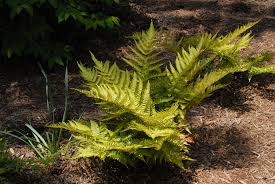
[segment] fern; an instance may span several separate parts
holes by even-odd
[[[188,156],[188,145],[184,138],[189,134],[188,125],[185,116],[185,112],[194,105],[200,102],[219,89],[229,84],[222,80],[227,76],[239,72],[249,72],[250,76],[263,73],[274,73],[274,67],[266,67],[261,64],[271,59],[271,54],[267,53],[258,56],[240,57],[239,53],[241,49],[247,47],[252,37],[250,33],[240,36],[256,23],[250,23],[239,28],[226,36],[219,36],[205,33],[194,39],[194,43],[174,50],[180,50],[176,54],[176,59],[163,69],[164,62],[159,53],[160,47],[153,24],[151,23],[150,28],[146,31],[134,35],[134,46],[130,47],[131,52],[126,52],[123,60],[131,66],[133,70],[122,70],[116,64],[112,64],[108,61],[104,62],[98,60],[91,54],[95,66],[91,69],[79,63],[80,73],[88,89],[84,90],[76,89],[82,93],[96,100],[96,102],[106,113],[105,121],[97,122],[89,122],[80,120],[51,125],[54,128],[62,128],[71,131],[78,142],[76,158],[83,157],[98,157],[103,160],[109,158],[117,160],[126,165],[134,165],[138,160],[151,164],[164,161],[173,163],[179,167],[184,168],[183,160],[191,160]],[[173,44],[179,46],[181,44]]]

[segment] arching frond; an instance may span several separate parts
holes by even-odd
[[[145,87],[142,81],[134,74],[131,83],[130,80],[130,76],[125,82],[121,82],[117,85],[111,84],[100,84],[93,88],[89,91],[85,90],[78,90],[82,93],[89,97],[95,98],[108,103],[113,104],[129,112],[130,112],[139,117],[145,116],[149,116],[155,112],[154,104],[150,96],[150,85],[149,81]]]
[[[220,36],[219,39],[220,44],[225,45],[227,45],[231,43],[242,34],[244,33],[258,23],[258,20],[257,22],[253,22],[249,23],[246,24],[241,26],[228,34],[224,36]]]
[[[78,65],[80,69],[80,74],[85,81],[86,81],[86,85],[89,87],[93,87],[100,84],[117,84],[122,83],[126,85],[127,85],[127,81],[130,77],[129,78],[130,74],[126,69],[125,71],[120,69],[119,68],[116,63],[115,63],[111,65],[109,61],[104,62],[100,61],[90,52],[91,56],[92,59],[95,65],[96,66],[92,69],[86,67],[82,64],[78,62]]]
[[[135,44],[133,47],[129,47],[131,51],[129,52],[125,52],[125,56],[122,59],[134,69],[135,69],[143,81],[146,81],[153,78],[163,75],[161,71],[161,67],[163,64],[161,59],[158,59],[158,55],[161,53],[157,51],[156,42],[157,44],[156,36],[156,32],[153,24],[151,21],[150,27],[148,30],[143,32],[134,34],[134,40]]]
[[[253,23],[249,23],[238,28],[232,32],[224,36],[221,36],[217,38],[215,43],[211,50],[215,53],[221,56],[225,56],[231,58],[230,62],[231,61],[238,61],[234,59],[241,49],[247,48],[252,38],[251,33],[246,33],[245,35],[241,36],[244,33],[256,24],[258,23],[256,22],[251,22]]]
[[[175,129],[171,128],[162,128],[150,127],[143,124],[141,123],[133,122],[129,124],[128,128],[129,130],[133,130],[143,132],[149,137],[153,139],[157,138],[158,137],[165,137],[167,138],[173,135],[178,133],[179,132]]]
[[[144,117],[143,119],[144,123],[145,123],[149,126],[156,126],[162,128],[174,128],[178,126],[175,123],[174,119],[178,114],[178,106],[177,104],[173,104],[169,109],[154,113],[150,116]]]
[[[263,74],[269,73],[273,73],[274,75],[275,71],[275,66],[271,66],[267,67],[252,67],[249,71],[249,80],[251,80],[253,76]]]
[[[178,165],[180,163],[179,160],[182,162],[184,154],[187,150],[187,146],[183,144],[179,141],[176,145],[175,139],[181,139],[180,138],[180,133],[175,129],[155,129],[149,130],[146,126],[136,123],[138,124],[133,123],[129,129],[134,130],[145,132],[147,133],[149,137],[155,137],[152,139],[138,139],[133,137],[133,134],[129,136],[125,131],[113,131],[109,130],[105,124],[98,124],[94,122],[85,122],[69,121],[71,122],[51,125],[50,127],[57,128],[62,128],[74,132],[74,138],[80,142],[75,158],[86,157],[98,157],[103,160],[107,158],[111,158],[117,160],[127,166],[129,165],[133,166],[137,159],[147,162],[145,158],[152,158],[157,159],[161,159],[153,154],[159,152],[163,153],[163,157],[167,157],[173,163]],[[173,158],[176,153],[174,152],[163,152],[162,147],[166,142],[172,136],[174,137],[174,143],[170,145],[170,149],[179,151],[177,154],[181,154],[180,158]],[[174,136],[178,136],[177,138]],[[151,152],[151,154],[147,153]],[[177,162],[173,161],[177,160]]]
[[[169,68],[171,69],[166,68],[166,72],[168,77],[169,78],[172,85],[173,90],[180,90],[184,88],[188,83],[189,81],[193,80],[193,79],[202,68],[210,62],[212,62],[215,57],[216,56],[212,56],[208,58],[204,59],[200,59],[200,55],[204,52],[206,48],[211,47],[215,39],[216,35],[212,36],[211,34],[202,34],[200,38],[199,44],[195,46],[197,47],[189,46],[189,50],[182,49],[182,53],[177,53],[177,55],[175,63],[175,68],[170,62]]]
[[[101,136],[106,136],[107,134],[110,135],[110,131],[106,131],[106,126],[102,125],[103,126],[98,126],[97,122],[91,121],[88,122],[76,120],[78,121],[75,121],[73,120],[66,123],[64,122],[56,124],[49,125],[49,127],[54,128],[60,128],[68,130],[72,132],[80,134],[86,136],[91,136],[96,137],[100,135]],[[103,131],[105,135],[101,135]]]
[[[189,70],[193,68],[194,64],[196,64],[197,60],[199,56],[202,51],[200,47],[196,48],[192,47],[190,47],[187,53],[183,48],[182,53],[177,53],[177,57],[175,63],[176,67],[174,67],[170,62],[170,70],[166,69],[167,73],[168,76],[172,83],[178,79],[183,75],[187,75],[186,74]]]

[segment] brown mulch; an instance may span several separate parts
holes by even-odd
[[[15,183],[87,184],[93,183],[169,183],[174,184],[178,183],[217,184],[229,183],[238,184],[275,184],[275,75],[266,75],[254,78],[249,84],[243,75],[236,76],[236,80],[231,87],[221,91],[213,96],[202,104],[190,110],[188,117],[196,144],[191,145],[191,155],[196,161],[186,163],[187,171],[182,171],[170,165],[155,166],[151,168],[141,164],[135,168],[126,168],[115,162],[110,161],[102,162],[96,159],[69,160],[63,157],[50,167],[38,170],[27,170],[15,177],[11,175],[10,180]],[[90,41],[96,47],[95,54],[106,59],[114,60],[118,58],[127,42],[127,38],[121,35],[129,35],[133,31],[142,29],[152,19],[159,30],[170,31],[176,36],[192,35],[204,31],[226,33],[247,22],[261,20],[251,31],[255,35],[251,46],[246,52],[255,54],[265,51],[275,51],[275,0],[176,0],[172,1],[166,0],[129,0],[129,20],[122,22],[120,34],[122,38],[95,38]],[[26,66],[9,65],[0,66],[0,129],[24,129],[24,124],[29,121],[42,132],[46,124],[50,123],[46,108],[44,79],[38,70],[28,71]],[[69,112],[70,118],[98,119],[100,113],[89,99],[71,90],[69,102]],[[54,104],[56,108],[56,119],[61,119],[63,108],[63,70],[59,69],[51,74],[49,78],[51,85]],[[81,80],[75,69],[69,69],[70,73],[69,83],[71,88],[78,88],[81,84]],[[29,155],[28,150],[23,145],[14,145],[13,149],[22,157]],[[82,56],[86,62],[88,56]]]

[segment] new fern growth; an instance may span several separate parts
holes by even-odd
[[[98,61],[93,54],[90,54],[95,65],[92,69],[79,64],[80,73],[85,81],[86,89],[78,89],[78,91],[96,100],[97,104],[106,112],[106,117],[100,122],[76,120],[65,123],[50,125],[54,128],[63,128],[72,132],[75,138],[79,142],[78,151],[75,157],[98,157],[103,160],[107,158],[115,159],[126,165],[133,165],[138,161],[143,161],[149,164],[164,161],[172,163],[184,169],[183,161],[191,159],[187,156],[188,150],[188,143],[184,140],[188,133],[187,124],[185,118],[185,112],[191,107],[210,95],[215,91],[227,85],[224,81],[224,77],[237,72],[249,72],[250,76],[265,73],[275,73],[275,67],[265,67],[260,64],[265,61],[269,61],[271,54],[267,53],[258,56],[240,57],[239,51],[248,46],[252,38],[250,33],[241,35],[256,23],[250,23],[239,28],[224,37],[205,33],[195,39],[189,45],[173,44],[178,46],[176,54],[176,59],[167,65],[160,56],[161,46],[157,40],[157,35],[152,23],[147,31],[133,35],[135,45],[130,47],[123,60],[133,68],[129,71],[121,69],[114,63]]]

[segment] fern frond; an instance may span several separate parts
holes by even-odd
[[[170,62],[170,71],[167,67],[166,69],[167,75],[173,85],[176,85],[176,83],[179,79],[180,78],[187,74],[187,73],[194,65],[196,63],[199,56],[202,51],[200,47],[196,48],[192,47],[190,47],[187,53],[183,48],[182,53],[177,53],[177,56],[175,64],[176,66],[175,68]],[[187,83],[189,81],[183,81],[183,83]]]
[[[171,51],[175,53],[178,53],[182,51],[182,49],[188,50],[189,47],[196,47],[200,44],[203,44],[200,46],[204,49],[208,49],[214,46],[217,36],[217,34],[211,35],[213,34],[207,33],[201,33],[203,34],[198,34],[188,37],[182,37],[180,40],[176,41],[175,40],[171,41],[164,45],[167,48]]]
[[[101,100],[102,101],[111,104],[113,104],[125,110],[134,114],[139,117],[145,116],[149,116],[155,112],[155,110],[153,102],[151,99],[150,94],[150,83],[148,82],[146,86],[144,86],[142,80],[138,79],[136,75],[133,75],[132,81],[130,82],[128,86],[127,86],[123,83],[116,85],[104,84],[98,85],[90,90],[91,91],[83,90],[77,90],[80,92],[86,95],[86,96]]]
[[[218,41],[214,47],[212,49],[213,52],[222,57],[226,56],[226,57],[230,58],[230,61],[237,61],[237,60],[233,58],[235,58],[238,53],[239,55],[240,50],[241,50],[248,47],[249,44],[252,39],[252,37],[250,33],[248,33],[243,36],[239,38],[240,39],[232,43],[226,44],[223,43]]]
[[[89,87],[93,87],[97,85],[105,83],[106,84],[122,84],[127,85],[129,82],[130,74],[127,70],[123,70],[119,69],[119,68],[116,63],[115,63],[111,65],[109,61],[104,62],[100,61],[90,52],[91,56],[92,59],[96,66],[92,69],[86,67],[82,64],[78,62],[78,65],[80,69],[80,74],[85,81],[86,81],[86,85]]]
[[[186,145],[183,144],[179,141],[175,143],[175,139],[180,140],[179,132],[175,129],[149,129],[145,126],[137,123],[133,123],[128,129],[146,132],[149,137],[155,137],[152,139],[139,139],[133,138],[133,134],[129,136],[125,131],[112,131],[107,128],[105,124],[98,124],[94,122],[81,122],[71,121],[71,122],[52,125],[49,127],[58,128],[62,128],[74,132],[74,138],[78,140],[80,143],[78,150],[74,158],[85,157],[98,157],[103,160],[107,158],[115,159],[127,166],[128,165],[134,165],[136,158],[140,160],[145,161],[151,158],[156,160],[157,159],[162,159],[156,155],[161,152],[165,158],[167,157],[173,163],[179,165],[180,161],[182,162],[184,153],[187,151]],[[182,156],[178,158],[174,158],[175,154],[170,151],[163,151],[162,147],[167,144],[166,141],[172,136],[174,137],[173,141],[170,143],[170,147],[173,151],[177,150]]]
[[[231,58],[230,62],[231,61],[237,61],[234,59],[241,49],[247,48],[252,38],[251,33],[248,33],[242,36],[240,36],[256,24],[259,22],[253,22],[242,26],[230,33],[225,36],[221,36],[217,38],[215,43],[211,50],[220,56],[225,56]]]
[[[173,128],[177,127],[177,126],[174,121],[174,119],[178,114],[178,104],[173,104],[175,105],[171,105],[171,106],[169,109],[158,112],[155,113],[150,116],[144,117],[143,120],[147,125],[148,126],[156,126],[160,128]]]
[[[236,64],[234,65],[230,64],[222,65],[209,73],[205,74],[203,77],[197,78],[197,79],[194,83],[190,84],[180,93],[178,93],[178,97],[180,102],[184,104],[189,104],[186,106],[191,106],[198,103],[199,102],[203,99],[211,95],[212,92],[225,86],[225,84],[220,84],[219,81],[223,78],[229,74],[232,74],[238,72],[243,72],[250,71],[253,66],[257,65],[257,64],[267,60],[271,58],[269,54],[264,54],[259,56],[245,59],[240,59],[239,62],[235,62]]]
[[[267,67],[251,67],[251,69],[249,71],[249,81],[251,80],[253,76],[262,74],[271,73],[275,74],[275,66],[269,66]]]
[[[171,143],[167,143],[163,145],[162,152],[164,153],[164,157],[166,161],[167,160],[172,163],[173,163],[179,167],[179,168],[184,169],[184,166],[182,160],[184,159],[181,157],[185,157],[185,156],[181,151],[179,147],[176,147],[170,144]]]
[[[64,122],[56,124],[49,125],[48,127],[53,128],[59,128],[68,130],[72,132],[88,136],[91,136],[96,137],[100,132],[101,131],[100,128],[96,122],[92,121],[88,122],[82,121],[74,121],[74,120],[66,123]],[[102,126],[101,129],[103,128]],[[107,131],[106,133],[108,133]]]
[[[125,52],[125,57],[121,58],[134,69],[136,70],[140,77],[143,81],[146,81],[150,79],[158,77],[159,74],[160,76],[161,70],[160,71],[162,64],[163,66],[162,60],[158,59],[158,54],[159,56],[160,52],[157,52],[156,43],[157,43],[156,36],[156,32],[153,24],[151,21],[150,27],[147,31],[139,33],[134,34],[133,38],[135,43],[134,47],[129,47],[131,51],[132,52]]]
[[[143,132],[149,137],[153,139],[157,138],[158,137],[165,137],[167,138],[173,135],[178,133],[179,132],[175,129],[169,128],[161,128],[151,127],[147,125],[147,126],[141,123],[133,122],[131,122],[128,127],[129,130],[133,130]]]
[[[239,27],[239,28],[236,29],[232,32],[224,36],[220,36],[219,39],[220,44],[225,45],[227,45],[233,42],[235,39],[248,30],[258,23],[258,21],[256,22],[252,22]]]
[[[225,84],[219,84],[218,82],[227,75],[231,73],[234,73],[243,68],[239,67],[241,68],[236,67],[234,68],[228,66],[221,69],[217,69],[217,70],[207,74],[204,77],[200,78],[196,78],[198,79],[194,82],[190,84],[180,93],[178,93],[178,97],[179,101],[182,105],[181,106],[182,109],[185,109],[198,103],[205,98],[211,95],[212,92],[225,86],[223,85]]]
[[[175,68],[170,62],[170,70],[166,67],[166,71],[168,78],[169,78],[172,85],[173,90],[181,90],[185,87],[187,83],[193,79],[202,68],[210,62],[214,60],[215,56],[211,56],[211,57],[205,59],[201,59],[199,58],[202,53],[209,47],[212,47],[215,39],[216,35],[212,36],[213,35],[205,33],[201,35],[200,40],[197,45],[196,47],[190,46],[187,52],[184,48],[181,53],[177,53],[177,57],[175,63]]]

